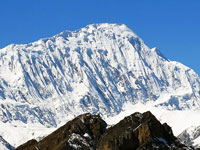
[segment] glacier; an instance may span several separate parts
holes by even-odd
[[[51,131],[67,121],[82,113],[89,112],[95,114],[99,114],[104,117],[112,117],[123,111],[123,106],[128,103],[133,105],[139,103],[147,104],[151,102],[153,106],[169,110],[199,110],[200,102],[200,78],[192,69],[176,61],[171,61],[163,56],[158,48],[150,48],[145,44],[143,40],[124,24],[117,24],[104,23],[100,24],[92,24],[75,31],[65,31],[52,37],[41,39],[35,42],[24,44],[12,44],[0,50],[0,126],[9,126],[8,130],[13,131],[23,128],[28,131],[36,126],[42,130],[46,128]],[[26,135],[24,131],[25,139],[20,138],[14,140],[1,128],[0,133],[9,143],[15,146],[25,142],[24,140],[37,135]]]

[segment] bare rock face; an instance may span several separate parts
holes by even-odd
[[[142,114],[140,113],[135,113],[125,118],[117,124],[107,129],[106,130],[107,125],[105,121],[103,121],[99,115],[84,114],[79,116],[73,120],[68,122],[68,123],[57,130],[42,140],[38,142],[34,140],[29,141],[26,143],[18,147],[16,150],[144,150],[149,150],[158,149],[162,150],[175,149],[193,149],[192,147],[188,147],[180,142],[173,134],[172,130],[166,123],[162,124],[155,118],[155,116],[148,111]]]
[[[104,134],[100,140],[98,146],[97,150],[122,150],[141,149],[163,149],[184,148],[185,146],[179,143],[175,136],[174,136],[172,131],[171,129],[166,123],[162,125],[151,113],[152,112],[146,112],[142,114],[139,113],[135,113],[130,116],[127,117],[114,126],[108,129]]]
[[[76,150],[74,149],[81,150],[89,150],[94,149],[96,148],[96,144],[101,136],[105,131],[107,125],[105,121],[103,121],[99,115],[84,114],[79,116],[71,121],[70,121],[65,125],[60,128],[39,142],[32,140],[31,140],[15,149],[18,150],[65,150],[63,149],[72,150]]]
[[[35,146],[38,142],[35,140],[33,139],[29,141],[15,149],[18,150],[18,149],[21,150],[36,150],[36,147]]]

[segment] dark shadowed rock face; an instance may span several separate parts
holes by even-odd
[[[87,113],[79,116],[71,121],[70,121],[65,125],[60,128],[39,142],[32,140],[18,147],[16,150],[67,150],[91,150],[96,148],[96,144],[98,141],[101,135],[105,132],[107,125],[105,121],[101,119],[102,118],[98,115],[92,115]]]
[[[149,112],[142,113],[135,113],[125,118],[116,125],[111,127],[106,130],[107,124],[102,120],[100,116],[96,115],[87,114],[81,115],[76,118],[54,132],[42,140],[38,142],[34,140],[29,141],[26,143],[18,147],[16,150],[97,150],[150,150],[157,149],[161,150],[186,149],[193,149],[192,147],[188,147],[180,143],[174,135],[170,127],[166,123],[162,124]]]

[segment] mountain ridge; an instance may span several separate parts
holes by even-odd
[[[138,150],[147,149],[174,149],[172,150],[178,149],[193,150],[193,147],[182,144],[173,134],[173,132],[170,127],[165,123],[161,124],[152,113],[148,111],[142,114],[137,112],[128,116],[115,125],[111,127],[107,127],[106,123],[99,115],[83,114],[66,123],[66,124],[55,131],[40,141],[37,141],[33,139],[23,144],[16,148],[16,150],[53,150],[61,150],[65,149],[74,150],[124,150],[136,149]]]

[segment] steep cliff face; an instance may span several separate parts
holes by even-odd
[[[42,140],[38,142],[35,140],[31,140],[15,149],[18,150],[65,150],[63,149],[72,150],[126,150],[135,149],[139,150],[146,149],[179,149],[194,149],[192,148],[180,143],[174,135],[170,127],[166,123],[162,125],[150,112],[146,112],[142,114],[140,113],[135,113],[125,118],[117,124],[110,128],[106,129],[106,124],[99,116],[95,116],[90,114],[86,114],[79,116],[54,132]]]
[[[177,62],[171,61],[164,57],[157,48],[149,49],[143,41],[125,25],[111,24],[94,24],[73,32],[65,31],[55,36],[27,44],[16,44],[10,45],[0,50],[0,121],[17,127],[20,122],[20,127],[38,124],[48,127],[57,127],[70,118],[88,112],[95,114],[99,113],[103,116],[111,116],[119,113],[122,109],[124,103],[129,102],[133,104],[140,102],[144,103],[152,101],[154,106],[160,106],[167,109],[174,110],[197,109],[200,105],[200,81],[198,75],[191,69]],[[7,137],[10,137],[2,130],[1,132]]]

